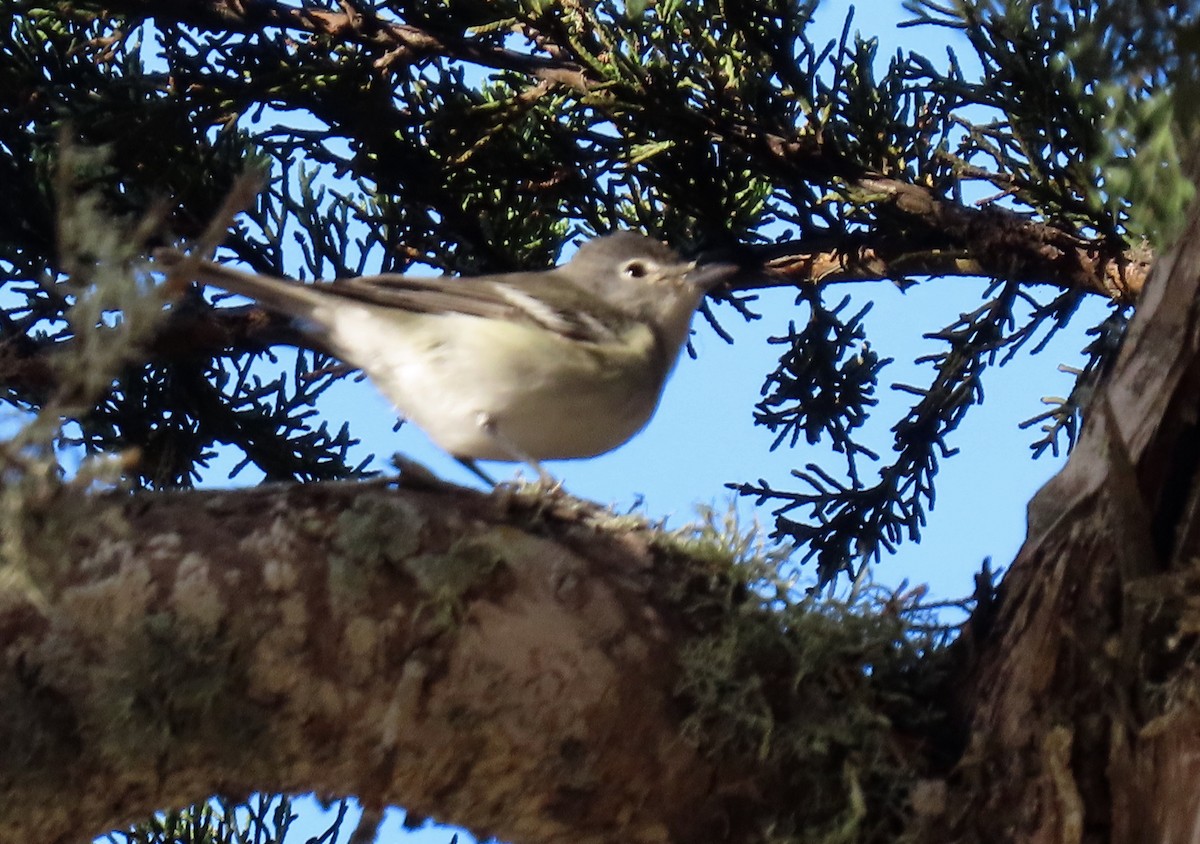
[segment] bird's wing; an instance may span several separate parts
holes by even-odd
[[[551,303],[562,303],[561,286],[572,283],[557,270],[535,273],[514,273],[481,278],[418,277],[388,274],[307,283],[239,271],[204,259],[187,266],[185,256],[172,248],[156,250],[155,257],[166,268],[184,267],[199,281],[260,301],[264,305],[292,316],[308,318],[334,295],[382,307],[428,314],[461,314],[539,327],[576,341],[603,343],[617,340],[632,318],[587,291],[576,288],[571,291],[572,306]]]
[[[380,306],[431,314],[462,314],[535,326],[575,340],[600,343],[615,340],[630,319],[587,291],[571,290],[572,307],[562,305],[561,287],[571,283],[556,270],[540,273],[512,273],[490,278],[426,278],[387,274],[339,280],[319,286],[325,291]]]

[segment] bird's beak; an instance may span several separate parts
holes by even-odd
[[[736,264],[715,262],[698,265],[694,264],[685,276],[685,280],[688,284],[709,292],[731,279],[739,272],[740,268]]]

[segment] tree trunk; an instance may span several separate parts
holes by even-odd
[[[1066,467],[1030,502],[1028,539],[1001,585],[998,609],[985,630],[979,621],[973,631],[979,653],[961,697],[971,725],[967,749],[950,782],[947,817],[936,817],[925,832],[931,840],[1003,842],[1193,842],[1200,838],[1200,597],[1200,304],[1200,207],[1193,207],[1189,229],[1173,252],[1158,263],[1112,372],[1093,402],[1085,430]]]

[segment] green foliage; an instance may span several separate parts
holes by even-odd
[[[95,844],[281,844],[286,840],[291,825],[297,816],[288,797],[256,796],[241,804],[219,797],[178,811],[166,812],[129,829],[114,832],[98,840]],[[336,841],[347,811],[347,802],[341,800],[336,817],[329,828],[320,838],[309,840]]]
[[[907,4],[922,20],[959,29],[966,35],[983,66],[983,79],[963,87],[964,96],[1006,118],[1009,126],[972,122],[958,154],[966,161],[985,158],[1025,202],[1047,217],[1071,220],[1081,231],[1108,216],[1115,233],[1131,239],[1146,238],[1158,249],[1171,243],[1194,191],[1195,172],[1185,172],[1186,161],[1200,138],[1193,102],[1200,89],[1200,12],[1186,4],[1164,4],[1146,0],[1113,0],[1097,4],[1088,0],[958,0],[950,5],[912,0]]]
[[[260,201],[237,221],[219,253],[268,273],[324,277],[428,267],[451,273],[547,267],[570,239],[615,228],[643,228],[688,252],[731,256],[753,267],[799,243],[851,256],[870,246],[902,285],[932,256],[956,255],[998,278],[978,308],[955,325],[925,329],[944,343],[923,383],[903,385],[915,400],[895,425],[892,454],[876,455],[858,441],[886,362],[875,357],[858,316],[824,303],[817,285],[805,290],[755,418],[778,433],[777,445],[830,441],[844,463],[798,469],[799,490],[745,482],[735,488],[775,507],[777,537],[802,543],[826,581],[921,533],[940,460],[954,453],[953,433],[981,396],[986,370],[1024,349],[1036,350],[1071,319],[1082,294],[1073,279],[1021,274],[1001,238],[921,212],[880,187],[880,179],[915,189],[916,205],[1012,210],[1043,228],[1048,248],[1124,257],[1142,236],[1164,244],[1192,188],[1181,175],[1194,133],[1179,104],[1194,89],[1195,19],[1157,17],[1152,4],[973,0],[912,3],[918,22],[959,30],[971,61],[909,53],[881,58],[874,40],[855,35],[849,21],[836,43],[815,44],[806,32],[817,4],[799,0],[741,4],[722,2],[356,2],[353,27],[270,26],[168,4],[70,4],[17,0],[0,10],[0,88],[13,105],[0,113],[0,172],[15,186],[0,201],[0,281],[9,293],[0,342],[23,376],[2,379],[8,404],[42,409],[58,386],[38,365],[83,335],[65,314],[75,297],[65,276],[80,271],[53,239],[58,131],[108,151],[107,162],[79,182],[110,221],[162,220],[131,242],[141,247],[200,236],[239,171],[260,166],[270,177]],[[303,352],[264,376],[263,347],[296,340],[281,326],[233,331],[238,312],[190,292],[172,304],[170,322],[146,341],[141,358],[125,350],[119,383],[73,417],[73,441],[93,453],[137,447],[136,481],[154,487],[194,483],[219,443],[231,444],[266,478],[316,479],[361,474],[348,428],[313,421],[321,392],[346,373],[318,352]],[[1079,387],[1044,416],[1040,452],[1072,441],[1089,388],[1124,321],[1120,311],[1103,326]],[[747,299],[732,293],[727,300],[740,315],[752,316]],[[1135,8],[1134,23],[1110,35],[1125,8]],[[1055,295],[1027,286],[1042,280],[1069,288]]]

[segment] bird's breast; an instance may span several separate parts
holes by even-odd
[[[417,315],[357,305],[327,319],[329,345],[348,362],[362,369],[407,419],[422,429],[438,446],[459,457],[513,461],[527,456],[539,460],[593,456],[618,447],[639,431],[653,414],[667,373],[654,333],[644,326],[632,325],[617,343],[595,344],[572,340],[540,328],[464,315]],[[480,422],[487,417],[501,436],[493,436]]]

